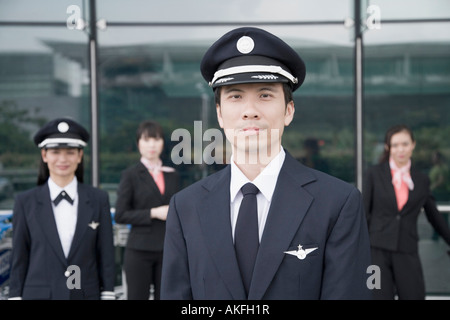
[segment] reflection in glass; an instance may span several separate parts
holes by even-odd
[[[111,28],[99,35],[99,73],[101,126],[101,182],[113,191],[117,186],[120,172],[137,159],[138,155],[133,137],[135,125],[143,119],[156,120],[164,126],[165,131],[171,133],[180,128],[189,130],[193,140],[199,133],[201,140],[207,128],[218,128],[214,103],[213,92],[200,74],[199,66],[201,58],[208,47],[223,31],[234,27],[210,28],[208,35],[194,41],[183,41],[182,36],[200,34],[204,28],[192,27],[177,28],[144,27],[140,28]],[[330,42],[306,41],[312,27],[271,27],[271,31],[285,38],[305,60],[307,71],[306,83],[294,94],[298,114],[284,135],[284,146],[298,158],[303,152],[302,142],[309,134],[316,133],[327,143],[322,156],[331,163],[326,171],[350,182],[355,179],[352,157],[354,156],[353,117],[353,81],[352,50],[347,28],[342,27],[316,27],[314,34],[324,36],[330,32],[337,36]],[[192,140],[192,162],[175,165],[182,176],[182,181],[186,186],[223,166],[219,165],[194,164],[196,151]],[[170,151],[180,140],[166,141],[166,159],[170,159]],[[163,37],[166,31],[168,36],[165,42],[152,42],[152,35],[159,33],[158,37]],[[202,121],[202,133],[194,132],[195,121]],[[170,39],[172,34],[178,34],[179,40]],[[210,142],[203,141],[203,148]],[[134,44],[129,43],[130,38],[134,39]]]
[[[0,209],[11,209],[14,194],[36,185],[36,178],[39,158],[32,137],[38,128],[44,123],[51,119],[61,116],[67,116],[72,117],[89,127],[90,114],[88,97],[89,80],[87,76],[88,72],[86,35],[78,31],[71,31],[64,27],[60,28],[27,28],[1,27],[0,32],[0,39],[2,46],[0,54],[0,138],[2,142],[0,146],[0,175],[3,185],[0,197]],[[89,182],[89,169],[86,178]]]

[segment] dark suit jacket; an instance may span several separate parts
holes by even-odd
[[[13,242],[9,297],[20,297],[24,299],[37,299],[64,300],[72,298],[87,299],[100,299],[100,291],[114,291],[115,275],[115,267],[112,222],[108,194],[104,191],[78,182],[78,194],[79,198],[76,230],[68,257],[64,256],[53,213],[48,185],[41,185],[20,194],[16,197],[13,212]],[[81,280],[81,289],[68,290],[65,272],[70,265],[75,265],[80,268]],[[92,221],[100,224],[95,228],[88,226]]]
[[[280,172],[261,240],[248,299],[370,299],[372,294],[366,285],[367,269],[370,264],[370,247],[361,194],[354,186],[323,173],[306,167],[287,154]],[[226,168],[182,190],[172,198],[167,221],[163,263],[161,299],[246,299],[233,244],[230,216],[230,165]],[[293,255],[286,254],[285,251],[298,249],[299,244],[305,249],[318,247],[302,260]]]
[[[165,232],[165,221],[150,218],[150,209],[164,205],[168,205],[171,197],[178,190],[180,185],[178,172],[164,172],[165,186],[165,191],[164,195],[161,194],[153,178],[145,166],[140,162],[123,171],[117,194],[116,210],[114,218],[117,223],[124,224],[130,224],[131,228],[127,243],[127,247],[138,250],[155,251],[162,251]]]
[[[389,163],[384,161],[383,163],[372,167],[367,171],[364,181],[363,188],[363,196],[369,229],[371,244],[372,246],[388,250],[409,253],[418,252],[418,242],[419,238],[417,230],[417,224],[418,216],[423,208],[427,218],[431,224],[446,242],[450,244],[450,231],[447,223],[442,215],[437,208],[429,187],[429,177],[417,170],[413,165],[411,168],[411,177],[414,183],[414,190],[409,190],[409,199],[400,212],[398,210]]]

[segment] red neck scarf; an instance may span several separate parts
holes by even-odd
[[[406,203],[408,199],[409,195],[409,190],[414,190],[414,184],[410,175],[411,160],[404,166],[400,168],[396,165],[394,160],[390,157],[389,161],[392,177],[392,182],[396,195],[398,210],[400,211]]]
[[[162,162],[159,158],[159,160],[156,164],[152,164],[149,160],[143,157],[142,156],[140,160],[149,171],[153,178],[161,193],[162,194],[164,194],[165,190],[165,184],[163,172],[172,172],[176,171],[173,168],[165,166],[162,165]]]

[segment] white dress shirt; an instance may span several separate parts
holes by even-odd
[[[72,242],[76,227],[77,219],[78,198],[77,187],[78,182],[75,176],[74,179],[68,185],[63,188],[59,187],[51,178],[48,179],[48,183],[54,216],[60,240],[66,258],[68,256]],[[62,200],[56,207],[53,203],[53,200],[64,190],[74,201],[72,206],[67,200]]]
[[[230,214],[232,230],[232,235],[234,240],[235,228],[239,212],[239,208],[243,198],[242,192],[240,190],[242,186],[248,182],[250,182],[257,186],[260,192],[257,195],[258,219],[259,240],[261,240],[267,217],[278,176],[285,159],[285,152],[282,147],[281,150],[277,156],[273,159],[253,181],[250,181],[242,172],[233,161],[233,156],[231,156],[231,171],[230,194]]]

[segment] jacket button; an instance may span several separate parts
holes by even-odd
[[[398,214],[396,217],[397,220],[400,220],[401,218],[400,214],[399,216]]]

